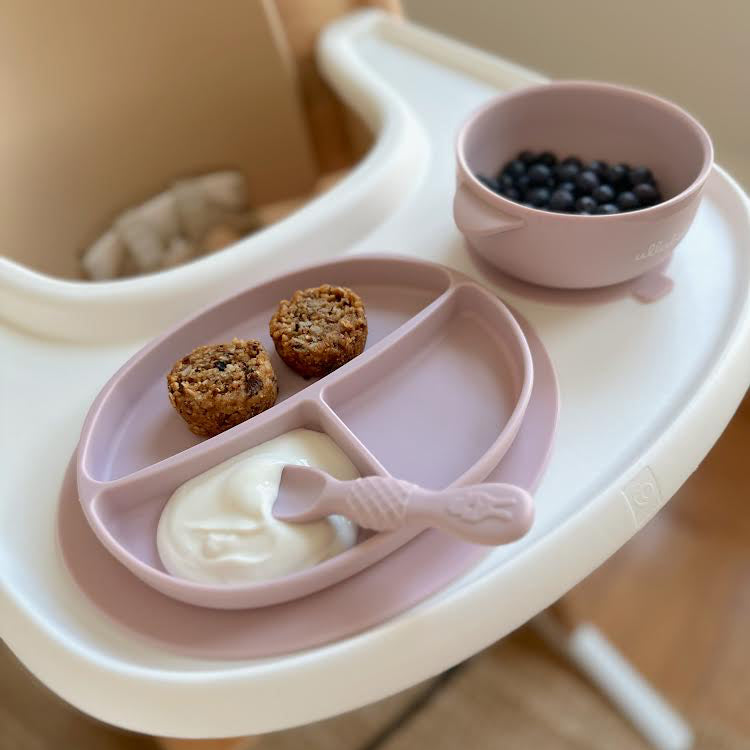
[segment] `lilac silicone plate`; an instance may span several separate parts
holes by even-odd
[[[188,605],[163,595],[139,580],[107,553],[88,525],[76,492],[74,463],[72,459],[61,490],[57,526],[62,556],[73,578],[88,598],[112,620],[169,651],[209,659],[264,658],[325,644],[357,633],[393,617],[435,593],[479,562],[489,552],[487,547],[470,544],[436,530],[425,531],[393,553],[359,573],[308,597],[266,608],[220,611]],[[513,483],[531,492],[536,488],[549,456],[557,422],[559,394],[552,364],[536,334],[522,322],[532,354],[535,375],[532,393],[522,425],[515,440],[498,466],[488,475],[487,481]]]
[[[78,450],[77,477],[81,503],[89,523],[104,546],[139,578],[168,596],[199,606],[230,609],[266,606],[305,596],[357,573],[405,544],[422,529],[416,528],[360,536],[358,545],[312,568],[268,582],[224,586],[193,583],[167,574],[156,550],[156,529],[161,511],[173,491],[185,481],[241,452],[295,428],[306,427],[326,432],[347,453],[362,475],[391,475],[432,489],[483,481],[510,447],[522,421],[532,388],[533,366],[525,336],[507,308],[486,290],[440,265],[389,256],[359,256],[302,269],[252,288],[203,311],[139,351],[103,388],[86,418]],[[175,361],[198,345],[227,340],[234,336],[260,339],[270,353],[279,382],[279,397],[275,407],[214,438],[202,441],[190,432],[168,402],[164,376]],[[320,381],[305,381],[277,358],[268,334],[268,322],[279,301],[299,289],[326,283],[347,285],[363,296],[370,330],[365,353]]]

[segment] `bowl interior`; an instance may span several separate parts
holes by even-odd
[[[705,132],[695,120],[677,107],[650,95],[610,85],[563,83],[530,88],[504,97],[478,114],[464,132],[463,146],[467,167],[475,174],[494,176],[504,163],[526,148],[533,151],[552,150],[559,158],[574,155],[584,160],[603,159],[612,163],[625,162],[634,165],[644,164],[652,170],[666,200],[686,190],[696,180],[710,155],[710,143]]]

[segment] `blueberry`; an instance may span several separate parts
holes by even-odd
[[[636,209],[640,207],[640,204],[638,199],[634,193],[630,191],[624,191],[619,194],[616,201],[618,208],[623,211],[628,211]]]
[[[627,172],[618,164],[613,164],[607,171],[604,177],[608,184],[617,187],[627,176]]]
[[[221,360],[217,360],[214,364],[215,368],[221,371],[225,370],[228,364],[226,361]]]
[[[616,188],[621,186],[626,182],[628,173],[622,164],[617,164],[609,167],[605,175],[605,178],[607,182]]]
[[[576,194],[576,187],[574,181],[563,181],[558,184],[558,190],[565,190],[569,192],[574,195]]]
[[[497,178],[497,182],[501,190],[515,187],[515,179],[509,174],[504,173]]]
[[[557,158],[552,152],[548,151],[543,151],[537,158],[537,163],[550,167],[556,166],[557,162]]]
[[[595,173],[587,169],[579,173],[575,179],[575,183],[578,189],[584,193],[590,193],[599,186],[599,179]]]
[[[587,211],[576,211],[576,214],[581,215],[592,215],[591,212]]]
[[[502,190],[501,195],[502,195],[510,200],[518,202],[521,196],[519,190],[514,187],[510,187]]]
[[[531,185],[531,182],[528,174],[524,174],[515,180],[515,187],[522,193],[529,189]]]
[[[477,179],[481,182],[487,187],[495,192],[499,192],[500,187],[497,181],[493,178],[489,178],[478,173]]]
[[[630,170],[629,175],[630,182],[633,187],[643,183],[654,184],[654,178],[651,170],[644,166],[637,166]]]
[[[614,189],[609,184],[602,184],[593,190],[592,196],[599,204],[610,203],[614,201],[616,193]]]
[[[532,185],[546,185],[552,174],[550,168],[543,164],[536,164],[528,169],[527,175]]]
[[[579,167],[572,163],[562,163],[556,167],[555,171],[558,179],[562,182],[568,181],[572,181],[579,172],[580,171]]]
[[[541,187],[537,187],[530,190],[526,195],[527,200],[535,207],[545,207],[548,203],[550,199],[550,192],[547,188]]]
[[[619,212],[618,208],[615,204],[609,203],[598,205],[594,213],[602,215],[615,214]]]
[[[642,206],[648,206],[653,205],[661,201],[661,197],[655,186],[647,183],[642,183],[635,186],[633,192]]]
[[[587,195],[579,198],[575,205],[576,208],[579,212],[592,213],[597,209],[597,204],[596,200],[592,197]]]
[[[571,165],[575,167],[578,172],[582,169],[582,162],[578,157],[570,156],[563,160],[562,164],[567,165]]]
[[[534,152],[528,150],[524,150],[518,154],[517,159],[523,162],[527,166],[531,165],[536,162],[537,156]]]
[[[503,174],[507,174],[514,178],[518,178],[526,172],[526,166],[522,161],[515,159],[506,164],[502,171]]]
[[[554,211],[565,212],[572,210],[574,206],[575,202],[573,194],[568,191],[559,189],[553,192],[549,200],[549,208]]]
[[[606,171],[609,165],[605,162],[601,160],[593,160],[584,167],[585,170],[593,172],[596,176],[601,178],[604,177]]]

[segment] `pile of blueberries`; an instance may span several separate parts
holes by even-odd
[[[579,158],[571,156],[561,161],[550,151],[538,153],[523,150],[516,158],[506,163],[495,178],[477,175],[480,180],[493,191],[509,199],[527,206],[555,212],[604,215],[630,211],[658,204],[663,200],[650,169],[643,166],[632,167],[623,163],[611,165],[604,161],[596,160],[584,164]]]

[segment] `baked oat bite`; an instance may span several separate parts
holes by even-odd
[[[234,338],[229,344],[200,346],[177,362],[167,376],[168,395],[172,404],[194,434],[204,437],[214,436],[258,414],[274,405],[278,391],[277,380],[268,355],[261,343],[255,340],[242,340]]]
[[[319,287],[296,291],[289,300],[282,300],[269,325],[270,333],[279,356],[289,367],[306,378],[319,377],[331,372],[363,352],[367,337],[367,323],[364,305],[360,297],[349,288],[325,284]]]

